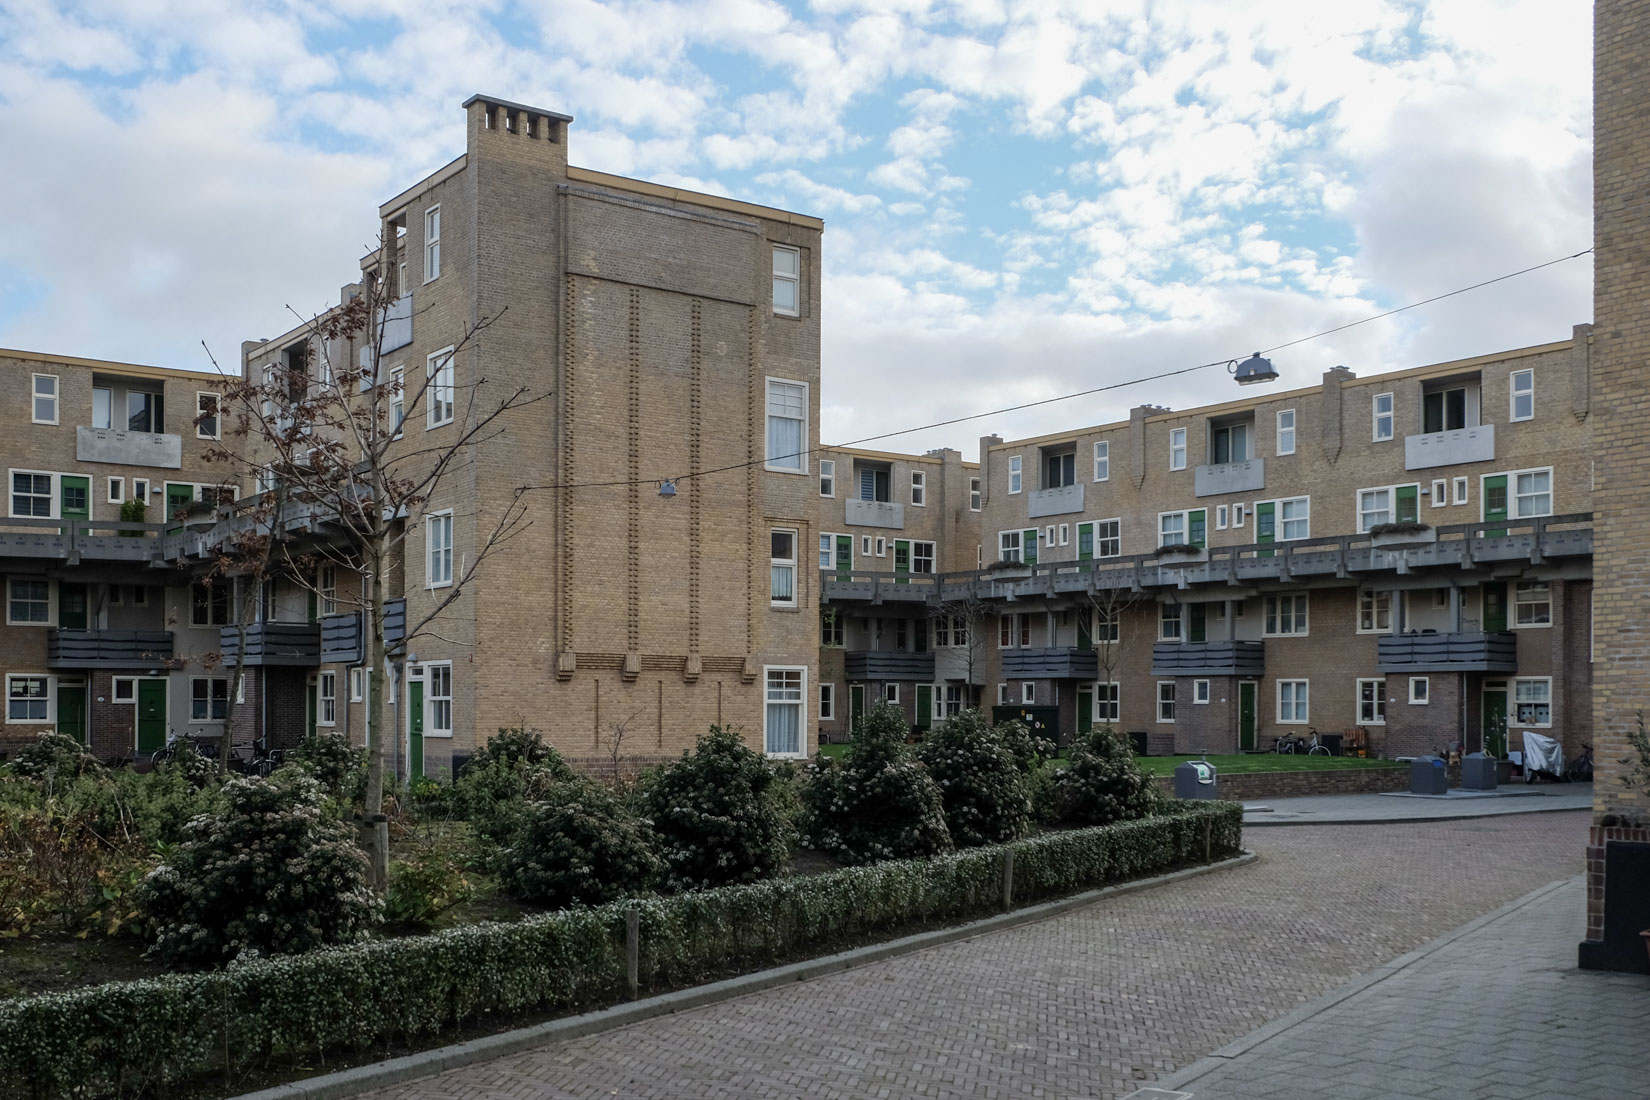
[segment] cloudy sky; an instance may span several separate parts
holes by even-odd
[[[0,346],[203,369],[202,341],[231,363],[242,339],[274,334],[333,299],[373,240],[377,204],[463,150],[461,101],[476,90],[573,114],[573,163],[816,214],[825,219],[823,437],[831,443],[1239,356],[1590,246],[1590,4],[1584,0],[1157,0],[461,0],[0,0]],[[1277,353],[1285,384],[1307,384],[1338,362],[1365,374],[1560,339],[1591,316],[1591,262],[1586,258]],[[1217,369],[886,442],[903,451],[950,443],[972,456],[979,434],[1027,435],[1118,418],[1143,401],[1185,408],[1235,393]]]

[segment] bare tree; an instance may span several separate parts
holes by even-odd
[[[1090,636],[1095,655],[1099,682],[1108,685],[1116,682],[1116,675],[1127,645],[1132,645],[1139,630],[1137,617],[1127,613],[1143,602],[1142,594],[1126,588],[1096,586],[1087,592],[1080,611],[1092,617]]]
[[[939,600],[929,605],[932,636],[933,626],[944,619],[953,648],[958,646],[956,640],[960,623],[964,639],[962,643],[964,676],[968,689],[968,707],[978,706],[976,675],[983,672],[986,635],[985,624],[992,605],[977,594],[971,586],[941,592]]]
[[[642,712],[640,708],[625,717],[614,721],[609,728],[606,747],[610,760],[611,777],[610,784],[616,791],[620,788],[622,779],[621,768],[623,760],[623,743],[631,725]]]

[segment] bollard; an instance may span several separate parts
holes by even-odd
[[[626,958],[628,991],[631,1000],[639,999],[639,911],[635,909],[628,909],[625,914],[626,928]]]
[[[1004,855],[1002,878],[1002,903],[1004,911],[1012,908],[1014,853],[1013,848],[1006,848]]]

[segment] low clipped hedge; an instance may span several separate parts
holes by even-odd
[[[1236,854],[1242,841],[1240,803],[1175,803],[1162,815],[1114,825],[1049,833],[1017,842],[925,859],[887,862],[825,873],[550,913],[511,924],[490,924],[238,963],[225,970],[116,983],[0,1002],[0,1097],[34,1097],[160,1091],[169,1083],[218,1076],[230,1087],[259,1070],[323,1063],[329,1051],[385,1052],[494,1015],[555,1014],[615,1003],[626,994],[624,935],[626,910],[640,911],[641,979],[646,988],[688,985],[851,944],[900,929],[972,918],[1001,908],[1004,852],[1014,851],[1014,902],[1018,906]]]

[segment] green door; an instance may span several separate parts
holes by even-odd
[[[835,563],[839,580],[849,580],[852,570],[853,537],[846,535],[837,535],[835,545]]]
[[[1036,565],[1038,558],[1038,529],[1027,529],[1022,532],[1022,562],[1027,565]]]
[[[932,710],[933,686],[926,684],[917,684],[916,689],[916,705],[915,726],[925,730],[932,726]]]
[[[1188,511],[1187,519],[1187,540],[1190,545],[1203,549],[1206,545],[1207,519],[1206,510],[1202,509]]]
[[[1482,716],[1483,751],[1492,757],[1505,758],[1507,749],[1507,728],[1508,696],[1505,684],[1486,685],[1483,695]]]
[[[1257,683],[1250,681],[1238,684],[1239,704],[1239,751],[1252,751],[1256,746],[1256,715]]]
[[[1091,624],[1093,612],[1089,609],[1083,608],[1078,611],[1077,632],[1077,649],[1084,651],[1089,651],[1093,649],[1092,628]]]
[[[409,683],[409,696],[408,719],[409,757],[408,776],[409,780],[422,776],[424,724],[423,707],[424,683],[420,680],[414,680]]]
[[[911,543],[907,540],[894,540],[894,571],[896,575],[896,583],[904,584],[909,582],[907,578],[910,572],[911,556]]]
[[[1077,524],[1077,556],[1079,561],[1087,561],[1094,559],[1095,541],[1095,525],[1092,521]]]
[[[312,674],[306,681],[306,737],[315,738],[317,727],[318,701],[318,677]]]
[[[166,716],[166,702],[167,682],[163,679],[139,679],[137,683],[136,750],[140,754],[152,754],[165,746],[167,729]]]
[[[77,681],[59,681],[57,688],[57,732],[72,737],[84,745],[88,744],[86,717],[86,689],[84,683]]]
[[[1414,485],[1396,487],[1395,493],[1395,523],[1414,523],[1419,522],[1418,497],[1418,486]]]
[[[194,486],[189,484],[167,483],[165,488],[166,504],[165,520],[170,523],[176,522],[177,513],[185,510],[193,503],[195,495]],[[182,529],[181,526],[174,526],[167,529],[170,534]]]
[[[84,631],[89,629],[88,592],[87,584],[82,583],[59,582],[59,628],[66,630]]]
[[[1488,633],[1506,632],[1508,628],[1507,599],[1507,587],[1504,582],[1488,583],[1482,586],[1483,614],[1482,629]]]
[[[1275,543],[1275,502],[1262,502],[1255,505],[1255,520],[1256,542],[1263,545]],[[1257,552],[1258,557],[1272,557],[1275,552],[1269,549],[1264,549]]]
[[[1078,735],[1085,735],[1091,732],[1093,723],[1093,690],[1091,686],[1080,686],[1077,691],[1076,702],[1076,731]]]
[[[1482,498],[1483,519],[1486,523],[1508,520],[1508,479],[1506,475],[1495,475],[1483,479]],[[1505,529],[1484,531],[1485,537],[1503,537],[1508,533]]]
[[[74,520],[89,521],[91,517],[90,506],[90,480],[87,476],[61,475],[60,480],[60,516],[65,520]]]
[[[1188,622],[1187,641],[1193,643],[1201,643],[1207,641],[1206,630],[1206,605],[1200,604],[1190,604],[1188,608]]]
[[[857,731],[864,717],[866,705],[865,686],[860,684],[850,685],[850,731]]]

